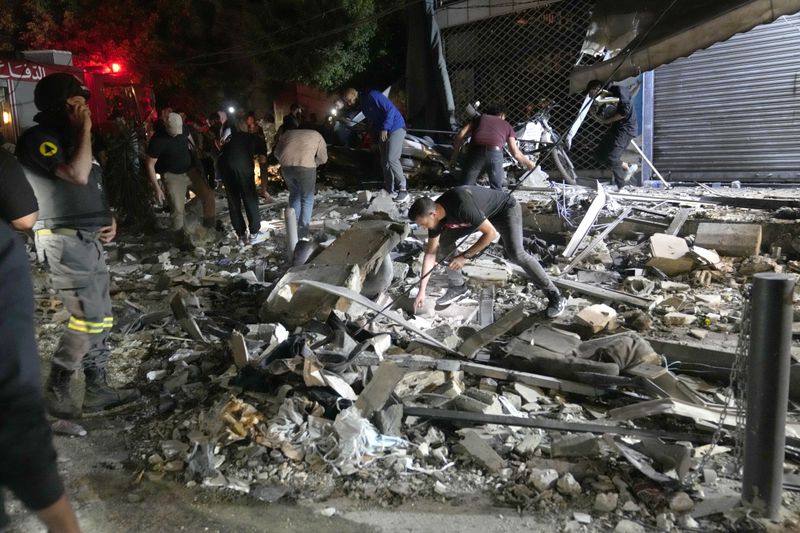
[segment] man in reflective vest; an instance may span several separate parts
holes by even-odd
[[[52,415],[65,418],[79,417],[81,412],[70,392],[71,375],[82,367],[86,377],[86,388],[82,408],[83,412],[98,412],[130,402],[140,397],[137,390],[111,388],[106,382],[106,368],[110,353],[108,337],[113,324],[112,308],[109,291],[110,276],[104,257],[103,244],[114,240],[116,225],[102,190],[102,172],[91,151],[91,115],[87,103],[89,92],[75,76],[58,72],[41,79],[34,90],[34,102],[39,112],[34,118],[37,124],[26,131],[19,140],[16,152],[39,203],[39,219],[34,228],[39,259],[47,263],[51,287],[57,291],[70,315],[67,326],[53,355],[51,370],[45,389],[46,404]]]

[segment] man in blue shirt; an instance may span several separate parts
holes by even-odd
[[[348,106],[352,106],[359,102],[361,110],[370,126],[373,136],[377,139],[381,158],[381,164],[384,175],[384,188],[391,196],[397,191],[395,198],[396,202],[404,202],[408,200],[408,194],[406,188],[406,180],[400,160],[403,143],[406,133],[404,120],[400,112],[390,100],[379,91],[370,90],[360,98],[357,89],[349,88],[342,94],[342,99]]]

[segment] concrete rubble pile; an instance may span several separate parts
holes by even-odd
[[[546,516],[562,531],[742,530],[757,524],[739,504],[739,482],[734,453],[735,411],[723,409],[743,311],[743,288],[756,271],[800,271],[800,239],[796,221],[700,198],[708,191],[688,190],[634,198],[578,188],[516,192],[523,205],[531,250],[539,253],[557,285],[570,296],[567,312],[554,321],[544,320],[545,299],[505,260],[498,244],[464,268],[473,292],[466,299],[437,310],[432,296],[422,311],[412,313],[414,288],[418,284],[425,233],[408,225],[389,198],[321,191],[312,227],[320,236],[315,243],[301,242],[288,266],[279,212],[283,197],[268,208],[272,238],[261,245],[242,248],[223,238],[187,254],[129,237],[111,250],[112,291],[118,328],[111,337],[119,356],[112,375],[139,383],[146,400],[131,417],[131,459],[142,477],[238,491],[269,503],[285,498],[321,501],[340,495],[389,505],[420,498],[459,502],[477,493],[491,494],[496,504]],[[799,480],[800,427],[793,412],[785,471]],[[43,294],[39,310],[49,319],[64,320],[63,313]],[[795,513],[800,505],[796,493],[787,492],[783,504]],[[445,288],[445,278],[436,273],[429,284],[431,293]],[[54,339],[57,325],[41,325],[44,339]],[[795,515],[787,515],[784,527],[800,528]],[[800,396],[800,386],[793,375],[793,398]]]

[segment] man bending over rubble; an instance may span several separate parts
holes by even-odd
[[[447,191],[435,200],[423,196],[413,203],[408,212],[409,219],[429,231],[422,267],[423,274],[415,302],[415,309],[421,308],[425,302],[428,274],[438,261],[447,257],[459,239],[477,230],[482,234],[476,243],[463,252],[451,258],[447,269],[449,286],[445,294],[437,300],[437,305],[446,305],[461,299],[469,293],[461,269],[466,262],[484,251],[499,234],[507,257],[513,262],[523,268],[535,285],[546,293],[549,301],[546,313],[549,318],[554,318],[563,312],[566,302],[536,259],[523,249],[522,220],[521,208],[514,197],[501,191],[477,186],[460,186]]]

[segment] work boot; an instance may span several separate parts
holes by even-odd
[[[137,400],[140,396],[139,391],[134,389],[116,389],[109,386],[107,382],[106,373],[105,369],[89,368],[84,371],[86,378],[86,386],[83,404],[83,408],[84,412],[91,413],[114,408],[131,402]]]
[[[75,418],[79,417],[81,413],[79,408],[70,393],[70,383],[73,372],[62,367],[53,365],[45,387],[45,400],[47,409],[50,415],[59,418]]]
[[[555,291],[548,293],[548,306],[546,310],[546,316],[549,318],[555,318],[562,314],[566,307],[566,299],[558,291]]]
[[[174,244],[179,250],[184,251],[192,251],[194,247],[189,236],[184,229],[174,231],[173,240]]]

